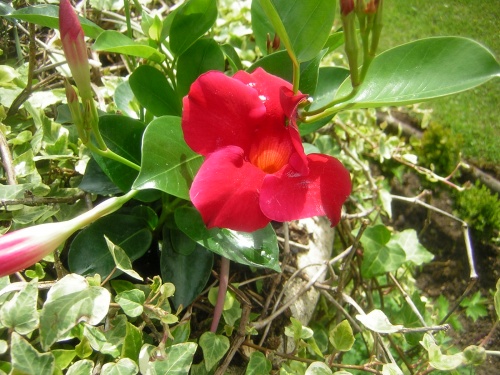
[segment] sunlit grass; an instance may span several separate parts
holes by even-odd
[[[496,57],[500,58],[500,2],[496,0],[448,0],[444,1],[424,0],[392,0],[384,2],[385,12],[384,16],[385,22],[380,51],[391,47],[417,39],[432,36],[458,35],[471,38],[481,43],[490,49]],[[425,105],[434,109],[434,120],[451,128],[453,132],[462,134],[464,141],[463,156],[481,165],[497,165],[500,161],[500,80],[496,79],[471,91],[433,101]]]

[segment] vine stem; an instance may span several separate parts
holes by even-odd
[[[223,257],[221,259],[221,267],[219,277],[219,287],[218,291],[217,300],[214,310],[214,315],[210,331],[214,333],[216,332],[223,310],[225,299],[226,294],[228,286],[230,265],[230,259]]]

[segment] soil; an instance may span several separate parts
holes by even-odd
[[[431,263],[424,266],[416,277],[417,285],[427,297],[434,299],[442,295],[450,301],[450,308],[459,301],[464,292],[471,283],[470,272],[462,226],[460,222],[435,212],[430,212],[426,208],[405,202],[395,201],[393,205],[394,228],[400,229],[413,228],[419,233],[419,239],[424,246],[436,256]],[[500,276],[500,250],[492,244],[481,242],[475,239],[472,231],[471,238],[474,254],[474,261],[478,279],[470,291],[469,295],[479,291],[491,301],[491,291],[496,289],[496,282]],[[488,350],[498,350],[500,346],[500,329],[494,329],[494,325],[497,319],[493,304],[488,307],[489,316],[474,322],[470,319],[460,318],[464,330],[450,332],[456,346],[463,349],[470,345],[481,345]],[[393,181],[392,188],[394,194],[410,197],[418,196],[423,190],[419,178],[413,174],[406,174],[401,182]],[[452,213],[452,199],[446,191],[440,191],[432,194],[428,203],[447,212]],[[477,375],[487,375],[496,374],[500,365],[500,357],[488,355],[485,363],[475,369]],[[466,317],[462,312],[461,317]],[[459,306],[457,312],[461,311]]]

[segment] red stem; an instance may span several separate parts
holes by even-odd
[[[219,286],[217,300],[214,310],[214,315],[211,327],[211,332],[215,333],[216,331],[223,311],[226,293],[227,291],[229,276],[230,260],[224,257],[221,257],[221,267],[219,277]]]

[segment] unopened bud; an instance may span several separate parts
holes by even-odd
[[[344,17],[345,16],[351,13],[354,9],[354,0],[340,0],[340,7],[341,13]]]

